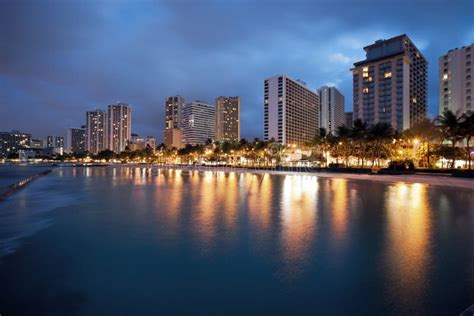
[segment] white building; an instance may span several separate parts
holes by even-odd
[[[205,144],[208,139],[215,140],[215,116],[216,114],[214,106],[200,101],[195,101],[190,103],[185,104],[182,109],[182,125],[181,123],[182,131],[182,144]]]
[[[319,110],[320,106],[318,93],[308,88],[304,82],[300,81],[294,80],[286,76],[275,76],[265,80],[264,85],[264,140],[268,141],[272,139],[282,144],[295,145],[302,145],[314,139],[318,132],[320,126],[319,117],[320,119]]]
[[[88,111],[86,114],[86,150],[92,154],[96,154],[101,151],[107,149],[107,125],[108,127],[107,112],[99,109],[92,111]]]
[[[318,89],[318,93],[320,100],[320,127],[325,128],[327,132],[336,135],[336,131],[338,127],[345,124],[345,119],[344,96],[334,87],[330,87],[324,86]]]
[[[108,131],[107,144],[107,148],[115,153],[119,153],[124,150],[128,143],[131,138],[131,107],[129,104],[121,103],[116,103],[118,104],[109,105],[108,108],[107,120],[108,124],[107,131]]]
[[[474,43],[466,47],[458,48],[451,50],[446,54],[439,58],[439,113],[441,114],[446,110],[450,110],[455,113],[462,114],[474,110],[474,91],[473,66],[474,56]]]

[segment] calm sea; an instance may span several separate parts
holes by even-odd
[[[62,167],[36,181],[0,204],[0,315],[336,315],[457,315],[474,302],[474,191],[427,186],[422,184],[386,183],[320,178],[314,176],[160,170],[130,167],[106,167],[84,168]]]

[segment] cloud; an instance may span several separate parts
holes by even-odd
[[[345,54],[339,53],[333,53],[328,56],[328,60],[333,63],[341,64],[346,65],[344,64],[348,64],[351,62],[351,58],[344,55]]]
[[[0,11],[0,129],[20,129],[41,137],[51,133],[64,134],[67,126],[79,126],[84,123],[85,111],[121,100],[133,104],[133,132],[161,137],[164,124],[164,101],[166,96],[179,93],[189,100],[200,99],[212,102],[218,95],[240,95],[242,102],[242,133],[245,138],[263,137],[263,79],[276,74],[285,74],[305,80],[314,90],[327,83],[335,84],[348,100],[352,92],[350,68],[353,62],[364,58],[365,54],[362,48],[378,39],[408,33],[430,61],[429,100],[437,98],[437,58],[449,49],[462,45],[472,34],[461,34],[458,30],[468,28],[474,1],[462,1],[445,6],[442,0],[429,3],[410,3],[414,10],[406,10],[403,5],[363,2],[356,6],[344,1],[310,1],[300,0],[290,3],[278,0],[270,6],[268,1],[175,0],[150,2],[146,1],[91,1],[69,2],[26,0],[18,2],[4,2]],[[314,19],[314,12],[325,12],[324,17]],[[430,104],[430,112],[436,112],[437,104]],[[28,115],[16,115],[20,111]]]

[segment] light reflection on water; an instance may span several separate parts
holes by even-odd
[[[243,305],[254,297],[260,297],[264,307],[258,314],[276,314],[265,310],[268,306],[283,306],[283,311],[296,310],[342,313],[355,306],[351,313],[359,315],[436,313],[440,311],[457,311],[474,296],[474,236],[474,199],[470,191],[431,188],[422,184],[388,184],[319,178],[305,175],[278,175],[206,171],[164,170],[142,167],[110,167],[106,168],[63,168],[45,179],[53,185],[48,189],[49,199],[32,204],[27,191],[12,198],[6,213],[18,215],[17,224],[26,221],[33,205],[50,203],[72,193],[79,198],[62,205],[61,211],[49,216],[53,225],[46,233],[37,249],[43,251],[44,264],[53,264],[46,260],[63,236],[68,236],[80,249],[66,253],[78,268],[91,253],[107,250],[109,262],[121,262],[121,269],[133,269],[133,277],[122,281],[138,289],[126,297],[130,305],[142,306],[144,293],[138,291],[143,287],[149,293],[160,293],[160,298],[148,304],[171,311],[177,306],[168,305],[179,292],[211,315],[219,303],[205,304],[209,298],[230,305],[230,298],[236,295]],[[65,276],[69,283],[82,284],[78,279],[107,277],[113,280],[123,278],[122,270],[103,270],[101,262],[92,260],[87,263],[90,274],[78,271]],[[101,302],[96,293],[107,292],[107,288],[93,289],[86,287],[77,289],[92,297],[91,301]],[[88,230],[97,231],[108,237],[80,244],[83,237],[89,234]],[[121,310],[111,308],[107,313],[132,314],[122,303]],[[94,306],[86,300],[82,311],[94,312]],[[450,296],[443,292],[446,280],[450,280]],[[81,233],[77,238],[68,234],[71,227]],[[251,310],[240,309],[233,314],[251,314]],[[170,283],[175,287],[174,292],[167,292]],[[440,307],[438,303],[444,299],[447,305]],[[196,285],[200,290],[187,291]],[[60,216],[62,225],[54,222]],[[32,192],[38,184],[31,184]],[[166,279],[169,283],[156,281]]]

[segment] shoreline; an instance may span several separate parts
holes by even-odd
[[[373,181],[389,183],[398,183],[402,182],[411,184],[416,183],[426,184],[432,186],[455,188],[474,190],[474,179],[456,178],[451,176],[435,175],[418,175],[414,174],[410,175],[363,174],[338,172],[300,171],[282,171],[267,169],[255,169],[231,167],[215,167],[193,166],[172,166],[144,165],[137,164],[133,165],[108,165],[116,167],[140,167],[164,170],[178,170],[203,172],[207,171],[224,172],[228,173],[232,172],[260,174],[281,175],[294,175],[311,176],[325,178],[335,178],[360,181]]]

